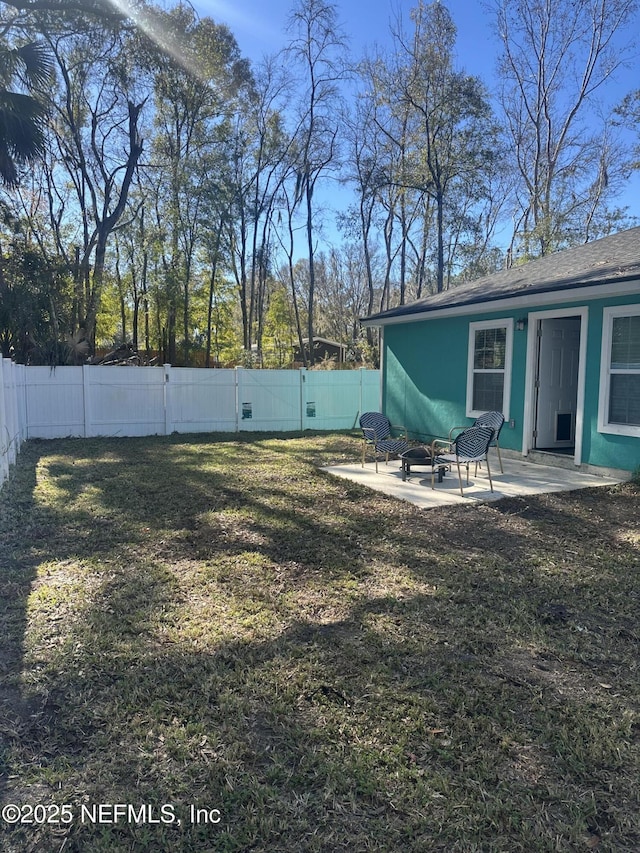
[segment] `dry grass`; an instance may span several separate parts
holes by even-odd
[[[640,849],[639,492],[634,484],[424,512],[318,471],[317,464],[359,457],[354,436],[312,437],[231,436],[29,443],[0,498],[0,794],[2,804],[45,805],[57,824],[0,825],[3,851],[122,853],[133,851],[465,851],[636,851]],[[95,823],[81,807],[103,803],[150,807],[116,822],[110,809]],[[189,805],[219,810],[220,822],[192,823]]]

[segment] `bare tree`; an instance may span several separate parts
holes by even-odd
[[[342,58],[345,42],[338,25],[336,7],[324,0],[301,0],[292,12],[289,27],[293,37],[287,50],[293,61],[298,62],[303,71],[304,92],[300,100],[299,160],[297,170],[295,198],[304,205],[309,269],[308,322],[309,356],[313,364],[313,340],[315,276],[314,255],[314,192],[319,179],[337,159],[338,145],[339,85],[346,73]]]
[[[414,134],[410,161],[407,165],[407,183],[425,193],[433,206],[435,239],[435,288],[437,292],[443,291],[446,277],[450,275],[453,259],[446,257],[446,234],[465,221],[461,213],[470,201],[478,203],[477,184],[480,176],[489,175],[495,170],[498,157],[496,129],[483,85],[480,80],[455,69],[453,64],[456,28],[446,7],[440,1],[427,4],[420,1],[411,14],[414,26],[412,38],[407,40],[399,30],[395,40],[405,57],[405,66],[398,82],[400,97],[411,109],[411,129]]]
[[[293,310],[298,346],[303,359],[304,367],[308,366],[308,354],[304,345],[303,320],[297,286],[296,265],[294,261],[295,253],[295,214],[297,201],[289,191],[288,185],[285,181],[282,186],[279,201],[280,210],[278,215],[280,220],[280,227],[276,230],[275,235],[286,258],[286,265],[280,272],[280,278],[284,286],[289,288],[291,295],[291,302]]]
[[[357,70],[362,91],[358,95],[355,109],[348,127],[348,160],[351,164],[348,175],[355,188],[358,200],[361,235],[367,254],[370,258],[374,243],[379,240],[384,249],[385,264],[381,282],[374,282],[373,277],[369,276],[370,314],[377,307],[382,310],[389,305],[393,269],[397,259],[405,250],[402,235],[406,235],[406,195],[411,192],[404,187],[403,172],[407,147],[406,133],[408,120],[406,110],[398,109],[398,101],[394,81],[395,59],[379,56],[362,60]],[[400,262],[400,300],[402,304],[405,288],[404,265]],[[373,343],[372,331],[368,329],[368,342]],[[373,305],[377,298],[378,306]]]
[[[326,254],[319,257],[321,272],[318,283],[318,303],[319,311],[318,326],[324,336],[346,345],[354,350],[358,347],[360,336],[360,326],[359,319],[367,313],[368,307],[367,262],[360,242],[345,242],[339,249],[333,248]]]
[[[283,183],[293,169],[295,134],[286,129],[283,116],[292,90],[292,82],[282,63],[274,57],[264,60],[257,70],[252,95],[235,118],[233,165],[233,216],[230,223],[234,248],[234,266],[239,291],[243,328],[243,346],[248,353],[255,342],[260,351],[266,301],[265,289],[272,260],[272,224],[274,211]]]
[[[188,364],[190,347],[190,318],[196,248],[203,232],[204,212],[212,207],[206,199],[216,185],[216,171],[221,150],[229,155],[229,122],[238,103],[238,92],[251,85],[251,75],[246,61],[242,59],[235,39],[228,29],[207,18],[199,19],[193,10],[186,6],[180,6],[163,16],[164,30],[180,48],[181,58],[159,51],[154,44],[148,45],[143,59],[152,82],[155,99],[155,122],[150,173],[156,186],[156,226],[159,233],[164,232],[161,249],[166,305],[166,358],[176,364],[178,319],[181,309],[183,338],[182,361]]]
[[[75,203],[82,221],[82,237],[76,272],[76,321],[78,333],[93,347],[102,290],[108,241],[122,218],[143,146],[139,128],[139,117],[145,101],[136,103],[127,97],[126,84],[114,59],[121,56],[122,44],[118,31],[97,30],[88,35],[50,38],[49,44],[55,60],[61,87],[51,106],[56,124],[55,142],[60,160],[74,189]]]
[[[374,271],[376,210],[378,205],[378,193],[380,177],[379,171],[381,167],[380,139],[375,126],[374,116],[375,106],[371,98],[360,97],[357,101],[352,115],[346,114],[343,121],[347,131],[347,176],[356,189],[356,202],[351,216],[343,216],[343,231],[350,230],[350,221],[357,223],[352,226],[352,239],[358,239],[362,247],[367,296],[362,315],[373,314],[377,282],[374,278]],[[374,341],[374,329],[368,327],[366,331],[367,339],[371,346]]]
[[[481,81],[454,68],[456,28],[444,3],[420,1],[411,14],[412,27],[407,30],[399,16],[392,29],[393,50],[364,61],[358,69],[362,87],[355,124],[367,171],[357,175],[356,188],[363,202],[373,194],[377,211],[373,217],[381,234],[386,256],[386,272],[380,293],[380,309],[396,298],[401,304],[428,291],[441,291],[452,283],[463,267],[489,250],[496,222],[499,197],[493,185],[500,161],[499,132]],[[360,170],[360,152],[352,146],[351,159]],[[392,296],[392,282],[398,291]]]
[[[636,135],[636,140],[631,153],[631,160],[626,164],[630,170],[640,170],[640,88],[627,94],[620,105],[616,109],[617,122],[621,124],[626,125],[634,131]]]
[[[576,242],[594,235],[594,213],[607,204],[609,184],[618,163],[609,156],[612,150],[604,120],[602,131],[594,130],[586,124],[586,110],[629,55],[629,46],[619,40],[637,8],[634,0],[499,0],[492,4],[502,45],[499,70],[501,81],[500,97],[519,179],[515,198],[512,249],[521,247],[526,255],[543,255],[568,242]],[[593,109],[588,119],[594,121]]]

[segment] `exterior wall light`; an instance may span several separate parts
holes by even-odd
[[[515,326],[517,331],[523,331],[526,329],[527,325],[527,318],[521,318],[516,320],[516,322]]]

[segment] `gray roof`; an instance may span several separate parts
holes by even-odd
[[[605,286],[613,282],[640,279],[640,226],[601,239],[564,250],[481,278],[435,295],[429,296],[390,310],[369,316],[363,321],[368,325],[382,324],[389,319],[426,313],[446,308],[469,306],[481,303],[489,303],[509,298],[577,289],[589,286]]]

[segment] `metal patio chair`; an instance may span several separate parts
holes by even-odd
[[[363,435],[362,456],[362,467],[364,467],[367,447],[373,448],[377,474],[378,470],[378,453],[385,454],[385,463],[388,463],[389,455],[399,455],[410,449],[406,427],[393,425],[386,416],[378,412],[367,412],[362,414],[359,420]],[[400,432],[400,437],[393,434]]]
[[[500,466],[500,472],[504,473],[500,451],[499,440],[500,433],[505,421],[504,413],[497,411],[490,411],[482,414],[475,419],[472,426],[488,426],[493,430],[494,434],[490,446],[496,448],[497,453]],[[453,427],[449,432],[449,440],[453,440],[454,432],[466,430],[467,427]]]
[[[461,469],[462,465],[466,467],[466,473],[467,485],[469,485],[469,467],[472,462],[477,463],[486,462],[490,488],[493,493],[493,488],[488,457],[488,451],[495,432],[491,427],[474,425],[462,431],[450,442],[443,439],[436,439],[432,444],[432,488],[435,488],[435,473],[438,466],[449,465],[453,471],[453,464],[457,466],[461,494],[464,498]]]

